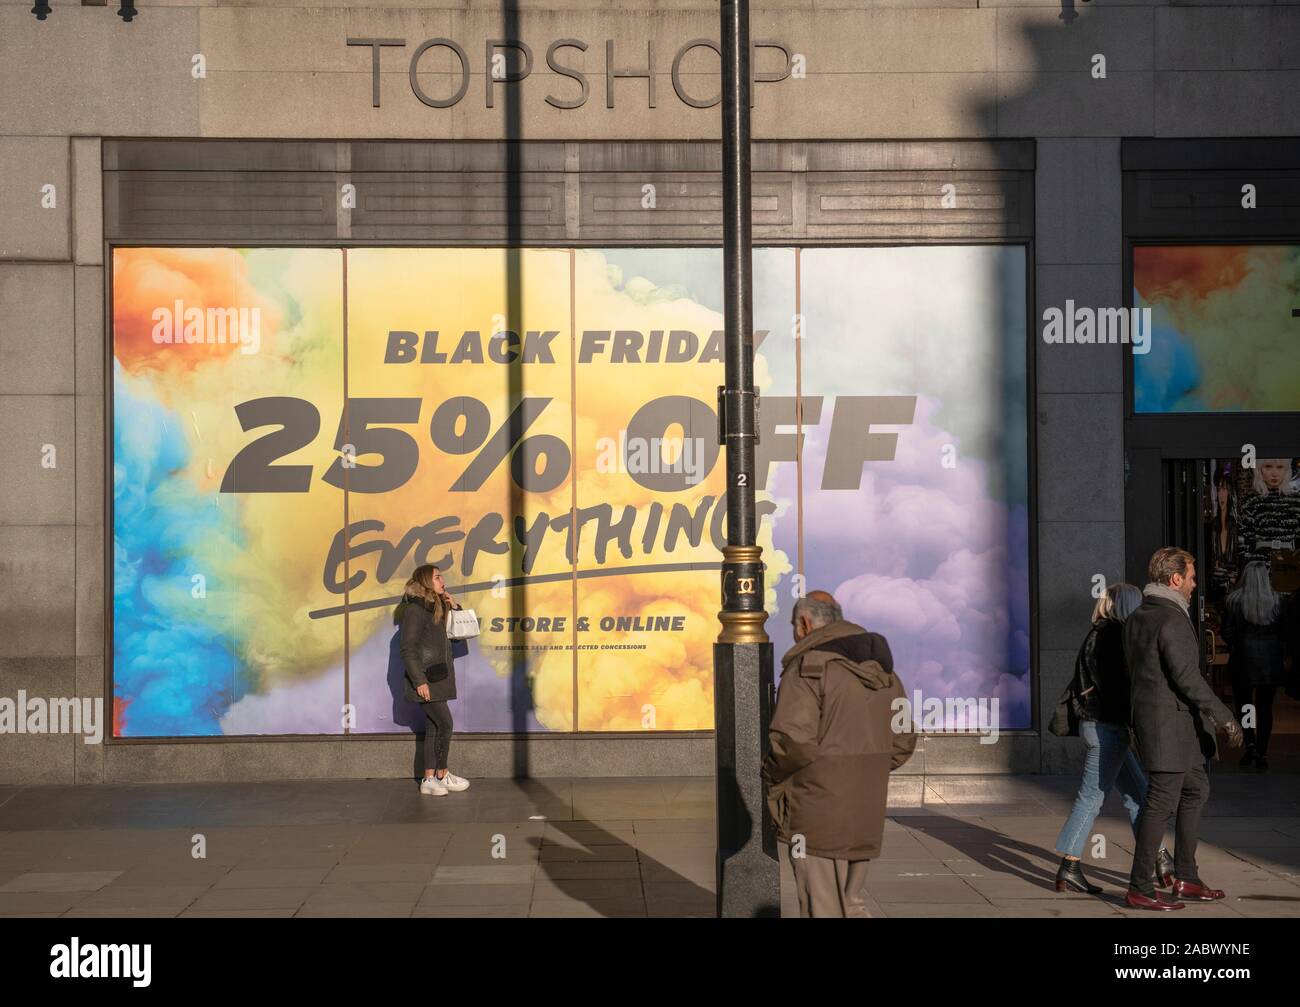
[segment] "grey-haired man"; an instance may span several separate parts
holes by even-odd
[[[905,697],[885,637],[843,619],[842,609],[830,594],[817,590],[796,603],[792,617],[795,645],[783,658],[780,690],[770,729],[771,751],[763,765],[763,777],[769,785],[769,805],[781,839],[789,844],[802,917],[867,917],[864,892],[868,862],[881,852],[889,772],[906,762],[915,747],[915,734],[893,732],[893,700]]]

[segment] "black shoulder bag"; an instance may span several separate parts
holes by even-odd
[[[427,664],[424,669],[425,677],[429,684],[436,684],[446,679],[449,674],[448,665],[443,661],[435,661]],[[430,618],[436,632],[445,632],[430,612]]]

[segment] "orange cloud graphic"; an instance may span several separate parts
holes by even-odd
[[[158,311],[173,315],[179,301],[184,312],[194,308],[206,314],[209,309],[259,309],[260,340],[272,343],[283,319],[279,306],[253,286],[247,259],[236,249],[124,248],[114,251],[113,325],[115,357],[129,372],[152,367],[171,371],[190,369],[231,355],[232,345],[215,342],[158,342],[154,337],[161,320]],[[172,322],[179,327],[184,318]]]

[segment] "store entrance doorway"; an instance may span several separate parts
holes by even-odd
[[[1241,771],[1300,771],[1300,463],[1300,458],[1250,459],[1234,458],[1166,459],[1163,464],[1163,541],[1196,555],[1198,588],[1192,602],[1201,641],[1202,671],[1218,695],[1243,718],[1243,726],[1251,726],[1246,753],[1231,752],[1228,765],[1239,761]]]

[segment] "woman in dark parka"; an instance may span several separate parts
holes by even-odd
[[[404,589],[403,599],[394,611],[394,621],[400,628],[400,650],[405,672],[405,695],[408,700],[420,704],[426,718],[424,749],[425,774],[419,790],[424,795],[445,796],[450,791],[463,791],[469,788],[469,781],[449,772],[447,766],[453,723],[448,701],[456,698],[455,672],[451,644],[446,631],[447,612],[461,607],[447,592],[440,570],[434,565],[422,565],[413,572]]]

